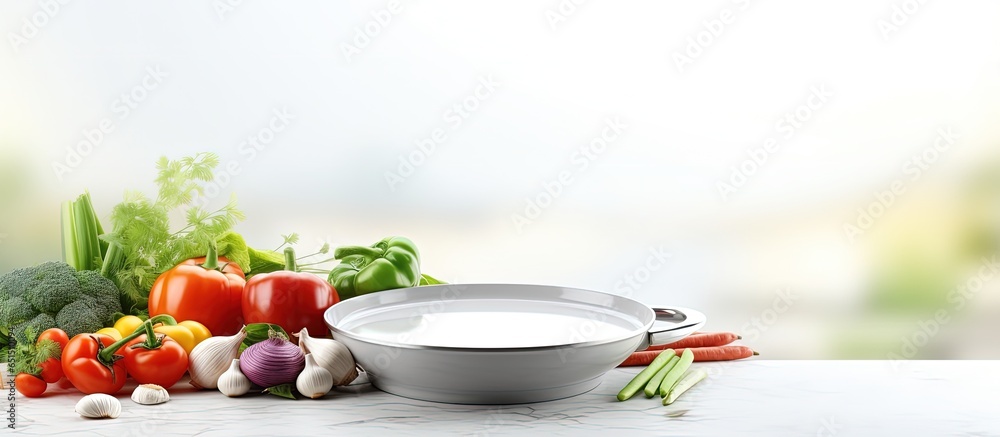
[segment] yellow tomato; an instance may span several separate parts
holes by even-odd
[[[123,337],[120,331],[119,332],[116,328],[109,327],[100,329],[95,332],[97,334],[102,334],[107,335],[111,337],[116,341],[120,341]]]
[[[154,327],[154,332],[155,332],[164,334],[180,344],[185,351],[189,354],[195,345],[195,335],[186,327],[178,325],[161,325]]]
[[[202,324],[196,321],[192,320],[187,320],[177,323],[181,326],[188,328],[194,336],[194,341],[195,345],[212,336],[212,335],[208,328]]]
[[[115,321],[114,328],[119,332],[119,336],[126,336],[132,333],[142,325],[143,320],[136,316],[131,315],[127,315]]]

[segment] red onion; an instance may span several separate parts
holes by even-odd
[[[305,364],[304,355],[300,348],[287,340],[280,338],[270,338],[254,344],[245,349],[240,358],[240,371],[253,383],[264,388],[295,382],[298,375],[304,368]]]

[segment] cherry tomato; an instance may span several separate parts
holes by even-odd
[[[143,347],[147,339],[146,335],[141,335],[126,343],[121,350],[124,356],[125,365],[130,375],[140,384],[156,384],[166,388],[173,386],[184,374],[188,367],[188,355],[180,344],[166,335],[159,335],[161,343],[158,348],[148,349]]]
[[[47,383],[56,383],[64,376],[60,360],[56,358],[49,358],[38,365],[41,369],[40,377]]]
[[[60,350],[64,350],[66,346],[69,341],[68,335],[62,329],[56,328],[51,328],[42,332],[38,337],[36,341],[36,344],[44,339],[48,339],[54,341],[60,345]]]
[[[74,388],[73,384],[64,376],[57,382],[57,387],[61,389],[69,389]]]
[[[123,360],[114,358],[107,360],[102,360],[97,357],[100,351],[114,343],[114,339],[107,335],[83,333],[75,336],[70,340],[62,354],[62,361],[63,371],[74,387],[86,394],[100,393],[113,394],[119,391],[125,384],[127,377],[127,372]],[[116,353],[120,356],[120,348]]]
[[[15,386],[18,392],[19,392],[25,396],[32,398],[41,396],[47,388],[47,385],[45,381],[38,377],[27,373],[19,373],[15,378]]]

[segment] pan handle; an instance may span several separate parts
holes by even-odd
[[[655,320],[651,328],[644,337],[637,350],[643,350],[652,345],[656,345],[669,343],[677,341],[687,336],[688,334],[678,336],[677,331],[699,326],[704,324],[706,320],[705,316],[700,312],[684,308],[672,307],[652,307],[655,316]]]

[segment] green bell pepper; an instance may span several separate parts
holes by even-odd
[[[414,243],[409,239],[402,237],[388,237],[369,247],[363,246],[352,246],[338,247],[334,252],[334,257],[342,262],[331,270],[327,281],[336,289],[341,300],[377,291],[417,286],[421,280],[419,253]]]

